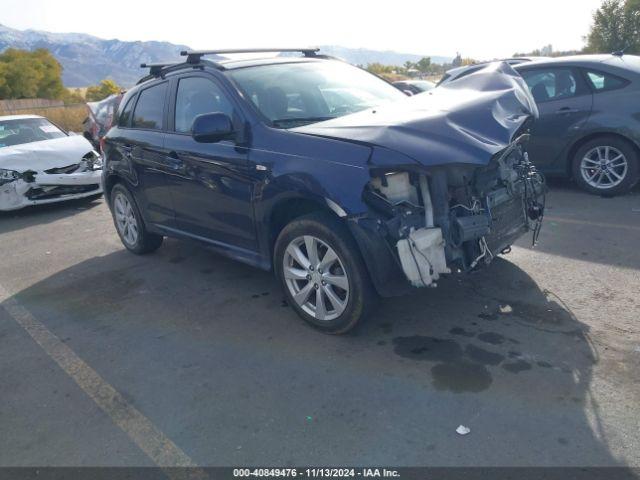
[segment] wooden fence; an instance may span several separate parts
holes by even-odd
[[[58,107],[64,106],[64,102],[61,100],[37,99],[16,99],[12,100],[0,100],[0,114],[7,114],[7,112],[11,112],[23,110]]]
[[[65,105],[62,101],[41,99],[26,99],[22,100],[4,100],[0,101],[0,116],[13,115],[25,115],[29,114],[42,116],[47,118],[54,123],[68,131],[79,132],[83,132],[83,127],[82,123],[88,114],[86,104],[82,103],[77,104]]]

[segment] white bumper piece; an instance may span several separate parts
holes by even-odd
[[[74,199],[79,199],[102,193],[101,180],[101,170],[67,174],[53,174],[39,173],[34,176],[34,182],[27,182],[21,179],[10,182],[0,186],[0,211],[8,211],[20,209],[26,206],[51,203]],[[73,188],[63,188],[67,187],[84,187],[96,186],[93,188],[87,188],[77,192],[73,192]],[[36,191],[40,193],[36,196],[30,195],[30,192]]]
[[[423,228],[411,232],[408,238],[400,240],[397,244],[397,248],[403,270],[411,284],[415,287],[425,287],[433,285],[440,275],[451,273],[450,269],[447,267],[444,248],[445,243],[443,238],[441,229],[437,228]]]

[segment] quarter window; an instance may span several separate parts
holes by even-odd
[[[602,91],[618,89],[624,87],[627,83],[626,81],[618,77],[608,74],[596,71],[587,71],[587,76],[594,90],[598,92]]]
[[[577,94],[578,84],[577,80],[572,70],[564,68],[565,69],[532,70],[521,72],[536,102],[540,103],[572,97]]]
[[[190,133],[195,117],[202,114],[211,113],[223,113],[232,118],[233,112],[233,108],[231,103],[218,86],[212,81],[202,77],[187,77],[179,81],[176,99],[175,116],[175,131],[181,133]]]
[[[134,111],[132,127],[135,128],[158,130],[162,129],[163,121],[163,116],[167,84],[166,82],[146,89],[140,92],[139,98]]]
[[[133,108],[135,95],[130,98],[125,106],[122,111],[118,119],[118,127],[128,127],[130,123],[131,116]]]

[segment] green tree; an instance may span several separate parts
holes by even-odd
[[[431,64],[431,58],[429,57],[424,57],[419,60],[419,61],[415,63],[414,67],[419,71],[424,74],[428,72],[430,70]]]
[[[99,85],[88,87],[85,96],[87,101],[99,101],[104,99],[111,95],[121,93],[122,88],[116,84],[113,80],[109,79],[103,79]]]
[[[640,0],[604,0],[601,6],[594,14],[590,31],[586,38],[587,44],[584,51],[595,53],[607,53],[624,49],[626,53],[640,54]]]
[[[61,78],[62,70],[61,66],[47,49],[38,49],[32,52],[18,49],[8,49],[0,55],[0,98],[5,99],[36,98],[60,99],[65,93]]]
[[[41,78],[38,87],[37,96],[40,98],[59,99],[63,97],[66,92],[62,82],[62,67],[59,62],[55,59],[49,51],[45,49],[38,49],[32,52],[32,58],[34,58],[41,72]]]

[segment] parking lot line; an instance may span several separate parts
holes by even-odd
[[[28,333],[50,358],[54,360],[102,410],[106,413],[117,426],[124,431],[143,452],[157,465],[164,468],[177,467],[191,467],[196,466],[189,456],[176,445],[146,417],[128,402],[115,388],[108,383],[33,315],[30,311],[19,303],[4,287],[0,284],[0,304],[15,321]],[[166,470],[168,477],[178,476],[183,479],[185,472]],[[196,470],[188,477],[198,477]]]

